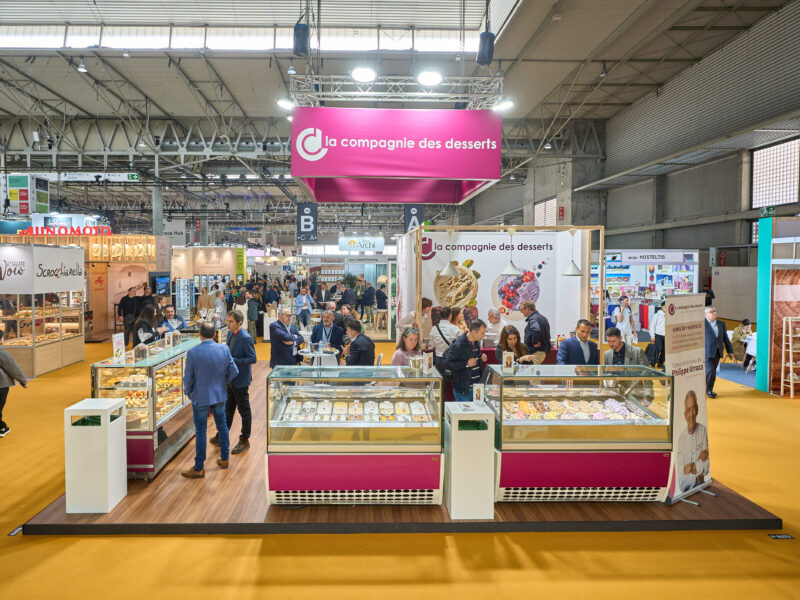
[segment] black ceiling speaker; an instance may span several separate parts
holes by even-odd
[[[293,50],[293,55],[299,57],[308,57],[310,53],[310,28],[308,24],[304,23],[297,23],[294,27]]]
[[[493,55],[495,38],[496,37],[494,33],[487,31],[485,31],[480,34],[479,43],[479,47],[476,60],[477,64],[484,66],[490,65],[493,59]]]

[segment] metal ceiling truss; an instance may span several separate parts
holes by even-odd
[[[469,109],[484,109],[491,108],[503,94],[503,77],[445,77],[441,84],[432,88],[421,86],[413,76],[378,76],[372,83],[358,83],[348,75],[331,75],[297,74],[291,76],[289,82],[290,95],[299,106],[320,106],[327,102],[394,102],[461,103]]]

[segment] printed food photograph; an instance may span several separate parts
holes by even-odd
[[[478,281],[480,274],[470,268],[473,264],[473,260],[469,259],[459,265],[456,261],[452,261],[453,266],[458,273],[455,277],[442,277],[438,270],[434,281],[434,292],[439,305],[463,308],[476,306],[479,286]]]
[[[523,301],[530,300],[536,302],[540,296],[541,290],[540,278],[543,269],[546,265],[546,261],[542,261],[529,269],[523,269],[522,275],[514,276],[501,276],[497,278],[492,286],[492,297],[493,305],[503,314],[513,318],[521,318],[520,307]]]

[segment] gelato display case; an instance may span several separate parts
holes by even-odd
[[[442,379],[438,372],[425,373],[413,371],[406,367],[330,367],[276,366],[267,379],[267,421],[266,487],[269,502],[275,504],[441,504],[443,473],[442,437]]]
[[[662,501],[666,498],[672,445],[673,407],[672,376],[643,366],[581,366],[559,365],[518,366],[506,371],[495,365],[489,365],[484,373],[485,399],[496,415],[496,501]]]
[[[170,340],[160,340],[145,347],[140,345],[135,350],[127,351],[119,362],[109,359],[93,364],[91,370],[93,398],[125,398],[127,414],[127,446],[128,478],[152,479],[158,472],[194,435],[194,428],[191,403],[183,390],[183,379],[185,357],[188,350],[200,343],[199,338],[183,338],[180,342],[170,345]]]

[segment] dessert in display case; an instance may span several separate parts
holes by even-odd
[[[442,500],[443,465],[441,425],[442,405],[442,381],[438,372],[425,373],[405,367],[327,367],[277,366],[267,378],[267,435],[266,484],[269,503],[277,504],[440,504]]]
[[[505,371],[498,365],[488,365],[484,374],[486,402],[496,414],[496,501],[662,501],[666,498],[672,445],[673,408],[672,376],[645,366],[594,366],[542,365],[518,366]]]
[[[141,345],[125,353],[119,363],[112,358],[96,363],[91,368],[93,397],[108,398],[125,398],[127,413],[127,445],[128,477],[152,479],[158,472],[195,434],[190,400],[184,395],[182,382],[186,352],[201,342],[198,338],[184,338],[180,341],[160,340],[147,346]]]

